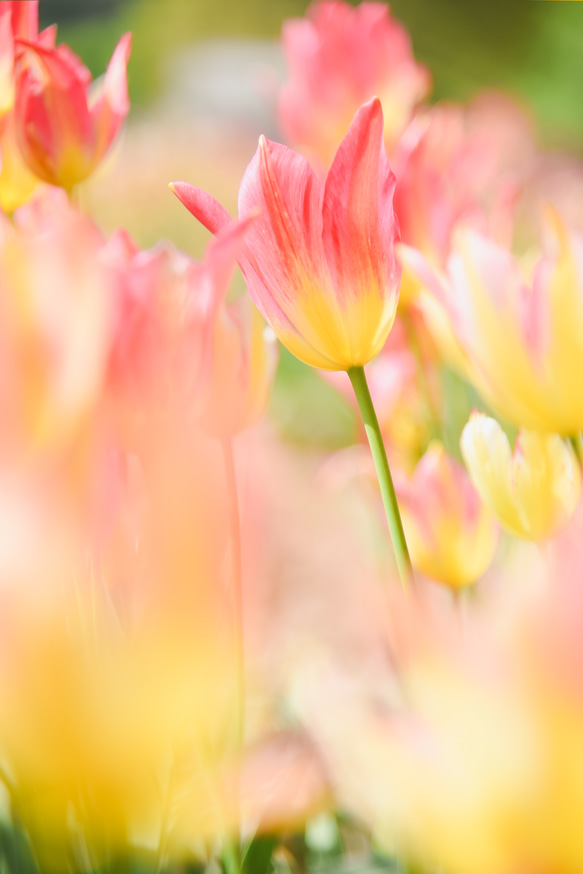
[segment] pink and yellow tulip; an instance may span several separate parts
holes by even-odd
[[[391,154],[410,120],[416,106],[430,92],[431,80],[428,70],[414,60],[409,36],[403,26],[392,18],[388,6],[374,2],[364,2],[356,7],[334,0],[314,3],[308,8],[305,18],[287,20],[283,27],[282,40],[290,70],[290,79],[281,93],[279,109],[283,128],[290,142],[305,149],[325,166],[329,165],[359,106],[376,94],[381,100],[384,116],[384,135],[387,152]]]
[[[436,297],[447,313],[452,330],[467,359],[469,376],[478,390],[501,416],[518,427],[570,436],[583,429],[583,396],[580,390],[579,375],[583,367],[583,238],[565,227],[557,216],[549,228],[543,253],[529,271],[508,249],[467,228],[457,233],[445,274],[434,268],[416,251],[402,247],[401,254],[404,262]]]
[[[440,445],[432,444],[417,466],[411,480],[397,486],[404,526],[413,566],[425,575],[456,590],[472,585],[483,575],[492,561],[498,538],[497,526],[460,463],[448,456]]]
[[[143,253],[123,231],[115,235],[107,246],[107,260],[119,270],[124,291],[118,314],[118,325],[111,358],[110,377],[116,404],[131,430],[148,428],[155,419],[165,415],[186,415],[200,421],[207,430],[219,436],[231,436],[254,423],[264,411],[276,365],[276,346],[265,338],[263,320],[245,297],[227,306],[226,296],[236,263],[243,250],[245,238],[254,219],[229,223],[210,244],[203,262],[197,263],[169,245],[161,245]]]
[[[393,324],[398,300],[400,271],[392,249],[399,233],[391,204],[395,181],[385,155],[383,139],[383,116],[380,101],[376,98],[359,109],[322,184],[306,160],[283,146],[261,139],[257,153],[247,169],[240,188],[239,211],[242,217],[259,214],[247,233],[247,252],[241,262],[251,297],[282,343],[299,359],[323,370],[346,370],[364,365],[379,353]],[[172,189],[189,210],[213,232],[229,220],[228,213],[207,194],[185,183],[175,183]]]
[[[92,85],[90,72],[67,45],[54,46],[22,39],[18,41],[19,63],[16,80],[15,121],[19,146],[27,166],[41,180],[70,190],[90,176],[108,152],[129,110],[127,79],[127,65],[131,49],[131,34],[125,34],[114,51],[103,80]]]

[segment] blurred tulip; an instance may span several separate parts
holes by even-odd
[[[575,510],[580,496],[581,476],[578,462],[572,449],[559,436],[542,434],[522,429],[518,435],[513,454],[506,435],[496,420],[474,411],[460,438],[462,453],[472,479],[483,500],[502,525],[516,536],[535,541],[547,540],[565,527]]]
[[[415,62],[408,33],[403,26],[391,18],[389,7],[383,3],[363,2],[355,8],[344,2],[316,2],[309,6],[305,18],[288,20],[283,24],[282,40],[290,71],[290,80],[281,93],[279,111],[283,129],[292,144],[303,148],[328,167],[359,106],[377,94],[383,107],[385,146],[390,155],[408,123],[416,106],[431,90],[431,78],[426,68]]]
[[[16,57],[15,39],[20,39],[36,41],[38,37],[38,0],[28,0],[24,2],[20,0],[1,0],[0,5],[0,117],[12,108],[14,101],[14,69]]]
[[[39,180],[27,167],[20,152],[16,136],[14,111],[9,111],[0,122],[0,208],[6,213],[11,214],[18,208],[29,201],[39,184]]]
[[[440,445],[432,444],[417,466],[410,481],[397,486],[404,526],[413,565],[425,575],[456,590],[473,584],[482,576],[492,561],[497,542],[497,527],[461,465],[446,454]]]
[[[119,411],[132,429],[148,427],[160,416],[168,413],[198,420],[210,432],[218,436],[231,436],[254,423],[264,411],[276,363],[276,347],[264,336],[264,322],[245,297],[228,306],[224,300],[251,221],[232,222],[219,233],[209,246],[203,263],[196,263],[167,244],[142,253],[125,232],[118,232],[108,244],[106,259],[120,271],[125,291],[118,315],[118,329],[111,360],[110,376]]]
[[[287,148],[261,139],[259,148],[241,183],[239,202],[241,216],[260,214],[247,235],[248,252],[241,263],[252,299],[284,345],[302,361],[325,370],[346,370],[366,364],[380,351],[391,328],[398,301],[400,271],[394,257],[393,245],[398,233],[392,208],[394,178],[386,159],[383,142],[383,120],[380,102],[376,98],[359,109],[322,186],[307,162]],[[188,209],[213,232],[228,220],[228,214],[210,196],[184,183],[174,183],[173,190]]]
[[[216,319],[211,347],[211,361],[209,365],[209,380],[205,388],[202,421],[210,432],[220,437],[234,436],[257,422],[266,409],[278,358],[278,351],[275,338],[265,326],[264,320],[246,294],[228,306],[222,306]]]
[[[416,251],[401,246],[400,257],[434,295],[448,314],[453,331],[465,354],[471,379],[480,393],[505,419],[516,426],[568,436],[583,430],[583,396],[580,391],[578,375],[583,367],[583,297],[582,290],[583,238],[567,229],[557,216],[549,225],[544,254],[536,262],[529,281],[522,266],[507,249],[472,231],[460,231],[456,236],[446,275],[435,269]]]
[[[16,216],[17,229],[6,223],[0,243],[0,266],[1,358],[0,403],[3,425],[0,443],[0,456],[12,452],[27,454],[66,446],[83,426],[101,388],[109,349],[114,297],[117,289],[115,278],[100,260],[103,239],[93,224],[66,204],[50,198],[51,202],[39,203]]]
[[[417,120],[407,135],[403,150],[406,154],[395,191],[395,209],[398,216],[403,242],[419,250],[435,266],[444,267],[450,251],[453,228],[460,222],[490,232],[503,242],[509,242],[512,232],[512,206],[520,185],[527,176],[534,160],[534,138],[530,122],[521,108],[509,99],[494,93],[485,93],[465,107],[453,105],[438,105]]]
[[[108,152],[129,110],[127,82],[127,65],[131,49],[131,34],[122,37],[113,54],[103,79],[91,86],[91,74],[78,57],[65,45],[54,47],[19,39],[20,58],[16,84],[15,121],[19,145],[26,164],[39,179],[70,191],[93,172]]]
[[[5,533],[0,552],[0,595],[3,641],[0,650],[0,755],[10,778],[11,806],[33,841],[42,870],[63,871],[71,844],[84,852],[96,869],[110,853],[124,855],[128,844],[141,838],[156,842],[163,826],[165,804],[175,804],[171,775],[196,759],[196,806],[191,805],[190,837],[214,837],[233,827],[234,812],[221,801],[223,776],[217,767],[232,747],[233,689],[229,639],[229,615],[220,581],[220,470],[208,446],[190,431],[187,439],[171,435],[153,440],[145,492],[146,512],[137,513],[133,497],[123,488],[109,505],[111,524],[107,542],[98,543],[80,515],[71,514],[61,492],[62,477],[14,481],[3,475],[0,485],[0,512]],[[114,536],[126,550],[107,548]],[[92,463],[99,468],[104,458],[96,455]],[[128,512],[134,524],[125,524]]]

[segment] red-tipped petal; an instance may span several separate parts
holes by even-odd
[[[130,109],[127,75],[127,65],[131,54],[132,38],[131,33],[127,33],[121,37],[114,51],[103,79],[100,93],[92,109],[92,116],[96,134],[96,141],[95,164],[97,165],[105,155],[116,137],[122,124]]]
[[[249,231],[248,246],[253,258],[249,259],[252,269],[246,272],[250,293],[268,321],[275,325],[289,325],[299,294],[305,293],[307,285],[321,290],[329,284],[326,277],[321,240],[321,214],[322,186],[306,160],[283,145],[272,143],[262,137],[257,151],[244,175],[239,192],[239,213],[243,216],[259,211],[259,220]]]
[[[337,152],[325,182],[323,209],[323,241],[327,262],[340,301],[347,295],[358,295],[376,290],[385,299],[397,294],[400,270],[394,256],[394,244],[399,234],[392,205],[395,180],[384,151],[382,107],[378,98],[374,98],[359,109]]]
[[[174,182],[169,185],[171,190],[192,215],[212,233],[216,233],[223,227],[232,221],[231,217],[225,208],[210,195],[201,189],[184,182]]]

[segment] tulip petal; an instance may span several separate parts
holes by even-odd
[[[0,115],[4,115],[11,108],[14,97],[14,43],[11,18],[10,9],[5,3],[0,6]]]
[[[125,33],[116,46],[101,84],[101,91],[94,103],[91,113],[96,132],[96,142],[95,163],[100,162],[111,146],[130,108],[127,75],[127,67],[131,52],[132,44],[132,37],[131,33]]]
[[[392,255],[394,238],[398,234],[392,206],[395,178],[389,166],[384,149],[382,107],[377,97],[359,109],[346,136],[340,146],[326,178],[323,205],[323,239],[327,262],[333,279],[337,295],[346,293],[358,296],[375,291],[381,296],[393,296],[396,305],[399,270]]]
[[[184,182],[174,182],[169,185],[171,190],[192,215],[212,233],[216,233],[224,226],[232,221],[230,214],[218,201],[201,189]]]
[[[18,2],[19,1],[1,5],[11,5],[12,19],[12,28],[15,37],[21,38],[27,40],[36,40],[38,33],[39,20],[38,13],[38,0],[28,0],[28,2]]]
[[[333,297],[325,266],[321,239],[322,227],[322,186],[306,159],[280,144],[270,142],[262,136],[258,149],[243,178],[239,194],[239,211],[241,215],[259,212],[260,218],[248,235],[248,245],[254,256],[248,258],[244,270],[251,297],[276,333],[295,355],[299,337],[302,348],[301,358],[314,366],[326,369],[338,369],[333,352],[337,318],[331,308]]]

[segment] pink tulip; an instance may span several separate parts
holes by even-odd
[[[392,151],[410,120],[414,107],[430,92],[431,80],[428,71],[414,60],[409,36],[404,27],[390,17],[389,7],[381,3],[364,2],[355,8],[344,2],[313,3],[308,9],[306,17],[285,22],[282,36],[291,76],[280,97],[280,115],[283,129],[292,143],[306,148],[320,158],[325,165],[329,164],[358,107],[376,94],[381,99],[384,115],[385,142],[388,152]]]
[[[481,500],[463,466],[445,453],[440,444],[432,444],[417,466],[409,483],[404,482],[397,487],[406,534],[414,566],[424,574],[454,589],[459,589],[472,584],[483,574],[492,561],[498,538],[497,525]]]
[[[25,40],[18,40],[21,57],[16,83],[16,126],[19,145],[26,164],[38,178],[69,191],[89,176],[104,158],[115,138],[129,110],[127,82],[127,65],[131,49],[131,34],[122,37],[113,54],[106,73],[97,87],[91,83],[91,74],[78,57],[65,45],[53,47]]]
[[[529,120],[518,106],[503,96],[495,94],[484,94],[467,107],[448,105],[437,106],[424,118],[419,118],[408,133],[409,144],[403,144],[403,150],[409,152],[403,163],[395,194],[395,207],[399,220],[403,241],[421,251],[436,265],[444,265],[450,250],[453,228],[460,222],[489,231],[499,239],[506,241],[512,236],[512,209],[515,198],[531,167],[534,154],[534,143]]]
[[[151,424],[152,418],[174,412],[183,417],[200,419],[207,429],[222,436],[231,435],[252,424],[263,412],[275,364],[274,351],[263,339],[263,322],[250,311],[245,298],[227,306],[225,300],[229,285],[252,220],[231,223],[212,240],[203,263],[196,263],[169,245],[160,245],[150,251],[140,251],[125,232],[118,232],[108,244],[107,259],[120,270],[125,290],[118,313],[118,327],[110,367],[111,384],[125,418],[129,414],[132,427]]]
[[[394,244],[399,232],[391,205],[395,180],[386,159],[383,140],[383,116],[380,101],[375,98],[359,109],[322,184],[306,160],[286,147],[261,139],[257,152],[245,174],[239,192],[239,214],[244,217],[260,213],[247,234],[247,253],[241,262],[252,299],[283,344],[302,361],[324,370],[345,370],[368,363],[380,351],[392,326],[398,301],[400,272],[394,256]],[[207,194],[185,183],[175,183],[172,188],[183,204],[213,233],[230,219],[227,212]]]

